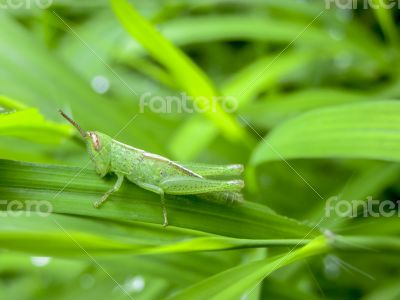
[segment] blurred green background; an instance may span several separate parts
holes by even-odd
[[[399,8],[397,2],[389,1],[201,0],[128,1],[124,0],[41,0],[22,1],[0,0],[0,299],[400,299],[399,254],[400,137]],[[159,197],[128,183],[100,210],[91,206],[115,181],[114,176],[99,179],[77,134],[57,113],[62,108],[86,129],[104,132],[122,142],[178,161],[219,164],[240,163],[245,165],[245,202],[231,204],[206,201],[197,197],[166,197],[171,227],[163,228]],[[355,200],[373,199],[391,201],[393,216],[364,217],[362,211],[350,218],[327,212],[326,202],[333,197],[346,205]],[[190,97],[189,107],[205,107],[204,99],[210,99],[215,109],[205,113],[192,113],[176,108],[162,112],[144,103],[144,97],[182,97],[182,93]],[[31,201],[44,201],[51,206],[52,213],[45,217],[28,205]],[[225,111],[226,98],[233,99],[234,111]],[[9,212],[13,200],[15,211]]]

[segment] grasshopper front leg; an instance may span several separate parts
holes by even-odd
[[[117,174],[118,178],[117,181],[113,187],[103,195],[103,196],[99,201],[95,202],[94,206],[95,208],[99,208],[109,197],[111,195],[119,190],[122,184],[124,179],[124,175],[120,174]]]
[[[150,184],[141,182],[135,182],[136,184],[142,188],[155,193],[159,194],[161,198],[161,203],[163,211],[164,222],[163,225],[164,227],[168,226],[168,221],[167,212],[165,204],[164,191],[163,189],[155,185]]]

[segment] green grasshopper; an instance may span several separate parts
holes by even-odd
[[[106,192],[101,199],[93,205],[98,209],[111,195],[119,190],[125,178],[142,188],[160,195],[164,221],[164,227],[168,225],[167,211],[165,205],[164,194],[177,195],[203,195],[214,198],[235,201],[243,199],[240,193],[244,186],[243,180],[221,180],[206,178],[207,177],[216,177],[239,176],[243,171],[243,166],[238,164],[228,165],[186,164],[180,164],[159,155],[147,152],[143,150],[124,144],[113,139],[106,134],[95,131],[85,131],[72,119],[60,110],[61,115],[73,125],[78,130],[85,141],[89,155],[95,166],[96,171],[102,178],[109,173],[115,173],[118,179],[112,189]]]

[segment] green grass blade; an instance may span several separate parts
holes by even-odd
[[[362,158],[392,161],[400,161],[400,102],[388,101],[369,102],[344,105],[314,110],[290,120],[275,128],[255,150],[251,159],[253,166],[264,162],[285,159],[308,158]]]
[[[398,45],[399,40],[398,35],[398,31],[396,27],[395,23],[391,14],[391,10],[387,8],[396,6],[394,2],[386,1],[372,0],[374,7],[372,10],[376,16],[377,19],[386,37],[393,46]]]
[[[238,299],[245,291],[249,292],[266,277],[278,269],[301,259],[326,252],[328,248],[326,241],[322,238],[317,238],[309,244],[298,250],[286,253],[276,257],[272,257],[259,261],[252,262],[235,267],[208,278],[201,282],[186,289],[174,296],[169,298],[170,300],[197,299]]]
[[[55,214],[48,216],[42,213],[2,210],[7,205],[0,205],[0,225],[2,229],[0,233],[0,239],[4,249],[28,253],[33,255],[50,256],[85,256],[84,249],[94,255],[111,256],[129,254],[164,254],[207,251],[216,251],[236,249],[266,247],[298,247],[307,243],[310,239],[267,239],[263,240],[247,239],[238,239],[212,235],[195,231],[176,228],[165,229],[158,226],[132,222],[124,223],[73,216],[67,216]],[[14,208],[18,202],[14,202]]]
[[[46,121],[36,108],[27,109],[10,113],[6,113],[0,114],[0,136],[8,136],[22,138],[36,143],[55,144],[60,144],[62,140],[73,136],[74,132],[73,128],[71,126],[64,124],[59,124],[50,121]]]
[[[45,200],[50,202],[55,213],[60,213],[109,219],[117,221],[138,221],[162,225],[162,212],[158,195],[144,190],[129,182],[125,182],[120,191],[114,195],[101,209],[93,209],[93,203],[101,197],[114,183],[115,178],[102,179],[92,170],[82,170],[76,167],[68,167],[31,164],[0,160],[0,192],[1,198],[10,201],[14,200],[24,202],[34,200],[40,201]],[[248,239],[279,239],[283,238],[294,239],[301,238],[310,232],[311,228],[288,218],[278,215],[265,206],[249,202],[239,203],[231,205],[203,200],[196,197],[167,197],[166,201],[171,228],[175,227],[189,229],[230,237]],[[318,230],[314,229],[310,234],[311,237],[316,235]]]
[[[122,24],[125,28],[146,50],[168,70],[179,86],[190,94],[194,99],[196,105],[203,110],[207,115],[228,139],[238,141],[243,138],[247,141],[248,137],[246,133],[236,120],[227,114],[216,101],[217,92],[208,78],[186,55],[165,38],[148,22],[140,15],[128,1],[124,0],[111,0],[112,8]]]
[[[27,108],[27,106],[26,106],[20,102],[5,96],[0,96],[0,111],[1,113],[1,109],[8,110],[14,110],[12,109],[18,110],[22,110]]]

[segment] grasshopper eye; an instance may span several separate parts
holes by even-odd
[[[96,151],[100,151],[101,149],[101,145],[100,140],[97,134],[92,132],[90,132],[89,135],[91,139],[93,145]]]

